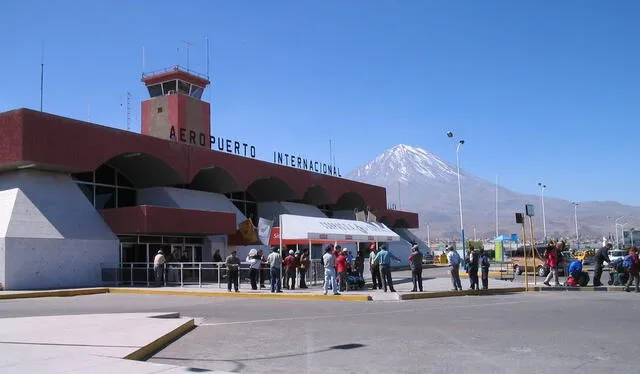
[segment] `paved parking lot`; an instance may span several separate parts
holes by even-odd
[[[154,356],[150,361],[191,367],[194,371],[217,370],[252,373],[263,372],[321,373],[358,372],[497,373],[528,372],[637,373],[636,330],[640,325],[636,317],[640,308],[640,294],[620,292],[538,292],[534,293],[488,296],[471,296],[398,302],[370,302],[277,300],[110,294],[64,298],[51,298],[0,301],[0,317],[31,315],[176,311],[185,316],[198,316],[198,327]]]

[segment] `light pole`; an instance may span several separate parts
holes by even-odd
[[[429,248],[430,246],[430,226],[429,222],[426,223],[427,229],[427,244]]]
[[[625,226],[629,223],[627,222],[626,222],[622,224],[618,224],[620,227],[620,235],[622,238],[622,243],[621,247],[624,248],[624,226]],[[619,249],[620,249],[620,247],[616,248]]]
[[[541,189],[541,199],[542,211],[543,227],[543,231],[544,243],[548,242],[547,241],[546,224],[545,210],[544,199],[544,191],[546,187],[546,185],[540,182],[539,181],[538,185]]]
[[[577,211],[577,207],[579,204],[575,202],[571,202],[574,207],[574,213],[575,225],[576,237],[576,241],[577,249],[579,249],[579,239],[578,230]]]
[[[619,243],[618,230],[617,228],[619,224],[618,223],[619,220],[625,217],[623,216],[621,216],[616,219],[615,220],[615,233],[616,249],[619,249]]]
[[[460,228],[461,234],[463,258],[466,258],[465,241],[463,215],[462,194],[460,172],[460,158],[459,154],[460,148],[464,144],[465,140],[459,140],[457,144],[456,151],[457,174],[458,188],[459,205],[460,217]],[[454,134],[449,130],[446,134],[449,138],[453,138]]]

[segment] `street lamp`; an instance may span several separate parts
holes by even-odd
[[[544,198],[544,191],[546,187],[546,185],[540,182],[539,181],[538,185],[541,189],[541,196],[542,210],[543,228],[543,232],[544,240],[545,244],[547,242],[546,223],[545,211]]]
[[[629,223],[627,222],[626,222],[622,224],[618,224],[620,227],[620,236],[622,236],[622,245],[621,247],[624,248],[624,226],[625,226]],[[620,247],[619,247],[616,249],[620,249]]]
[[[459,154],[460,148],[464,144],[464,140],[459,140],[457,144],[456,151],[457,172],[458,190],[459,203],[460,219],[460,226],[462,245],[463,258],[466,258],[465,243],[464,229],[463,216],[462,193],[461,185],[460,172],[460,158]],[[449,131],[445,134],[450,138],[454,137],[453,131]]]
[[[577,249],[579,249],[579,238],[578,231],[577,212],[577,207],[579,204],[575,202],[571,202],[574,207],[574,215],[575,223],[576,237],[576,241]]]
[[[617,228],[619,224],[618,223],[619,220],[625,217],[623,216],[618,217],[620,218],[615,219],[615,233],[616,249],[620,249],[619,244],[618,230]]]

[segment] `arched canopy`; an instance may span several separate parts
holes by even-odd
[[[294,191],[287,183],[280,179],[275,177],[269,177],[267,178],[259,179],[250,184],[246,191],[254,197],[256,201],[287,201],[294,200],[297,198]]]
[[[191,182],[191,189],[217,193],[227,193],[240,190],[239,185],[228,171],[220,167],[209,167],[201,170],[196,174]]]
[[[110,159],[105,164],[111,166],[119,171],[129,179],[135,188],[144,188],[158,186],[171,186],[178,185],[183,183],[179,173],[162,160],[154,156],[148,154],[136,152],[121,154]]]
[[[331,197],[325,188],[315,185],[308,188],[305,193],[303,197],[302,202],[308,204],[317,206],[320,205],[331,204]]]
[[[363,197],[359,194],[355,192],[348,192],[341,195],[337,202],[336,201],[335,207],[337,210],[356,209],[363,209],[366,207],[366,203]]]

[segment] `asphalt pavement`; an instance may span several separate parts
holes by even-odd
[[[100,313],[133,313],[178,312],[183,316],[195,317],[198,327],[153,356],[150,362],[183,366],[193,371],[215,370],[248,373],[376,373],[385,372],[468,373],[501,373],[524,372],[637,373],[637,345],[634,331],[640,326],[636,316],[640,307],[640,295],[635,293],[612,292],[530,292],[517,294],[472,296],[406,301],[355,302],[326,300],[287,300],[115,294],[105,294],[64,298],[47,298],[20,300],[0,300],[0,317]]]

